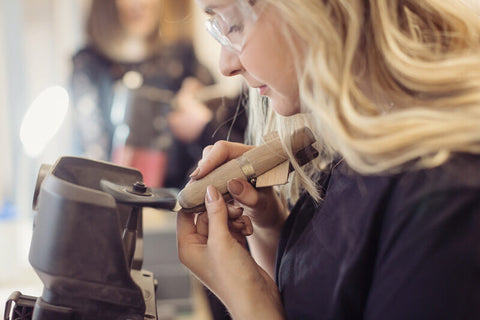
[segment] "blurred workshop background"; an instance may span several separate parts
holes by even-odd
[[[74,129],[75,117],[69,85],[73,68],[72,57],[87,43],[86,22],[92,0],[0,0],[0,315],[3,315],[4,305],[11,292],[18,290],[27,295],[41,296],[42,284],[28,262],[33,217],[32,200],[38,170],[43,163],[52,164],[60,157],[66,155],[78,155],[77,134]],[[174,214],[169,212],[150,212],[145,217],[145,267],[153,269],[161,278],[159,282],[159,319],[211,319],[203,292],[176,259]],[[238,79],[226,79],[219,74],[217,64],[220,46],[205,32],[203,25],[204,15],[191,0],[191,9],[179,16],[166,18],[174,29],[186,22],[192,24],[192,39],[196,57],[205,66],[226,95],[236,92],[240,85]],[[470,2],[478,10],[480,0],[462,0]],[[181,0],[164,0],[175,3]]]
[[[16,290],[28,295],[41,296],[42,284],[28,262],[33,217],[32,202],[37,174],[41,164],[52,164],[60,157],[66,155],[79,155],[75,129],[75,113],[72,107],[72,98],[69,85],[73,68],[72,57],[87,43],[86,24],[91,0],[1,0],[0,5],[0,250],[0,314],[2,315],[9,294]],[[176,258],[174,214],[169,212],[148,212],[145,216],[145,268],[149,268],[161,277],[159,284],[159,319],[211,319],[208,308],[202,307],[202,289],[199,295],[195,294],[197,287],[184,268],[178,265]],[[207,67],[215,82],[226,94],[237,91],[240,85],[238,80],[226,79],[219,75],[217,64],[219,47],[205,31],[203,25],[204,15],[191,0],[190,9],[177,16],[164,17],[173,29],[180,28],[183,21],[192,24],[193,47],[200,63]],[[174,3],[178,0],[164,0]]]

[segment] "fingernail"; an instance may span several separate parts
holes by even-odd
[[[231,179],[227,184],[227,188],[230,193],[234,195],[240,195],[243,190],[243,185],[238,180],[234,179]]]
[[[206,199],[207,197],[207,202],[213,202],[219,199],[218,191],[211,185],[210,184],[207,188]]]
[[[190,178],[194,178],[197,177],[200,171],[200,169],[198,166],[189,176]]]
[[[247,236],[249,236],[253,234],[253,229],[251,225],[246,225],[244,229],[242,229],[242,235]]]

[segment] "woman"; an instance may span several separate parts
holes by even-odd
[[[93,0],[91,6],[87,23],[88,44],[74,55],[71,82],[72,96],[78,125],[80,153],[85,156],[102,160],[109,160],[140,169],[148,185],[154,187],[166,186],[178,188],[185,184],[186,172],[193,166],[198,158],[197,143],[184,143],[173,134],[168,119],[172,109],[171,103],[174,96],[181,88],[184,79],[192,77],[203,85],[213,84],[212,74],[196,58],[191,40],[191,25],[185,17],[190,14],[189,1],[151,0]],[[195,127],[198,133],[208,124],[212,117],[210,110],[198,114],[184,131]]]
[[[258,190],[243,180],[231,180],[227,185],[235,203],[227,205],[216,189],[209,185],[205,198],[207,212],[197,217],[180,211],[177,219],[179,256],[182,262],[224,302],[235,319],[480,319],[480,93],[480,18],[458,0],[328,0],[268,0],[248,1],[198,0],[199,5],[211,16],[206,28],[223,44],[220,67],[225,76],[242,75],[249,85],[268,97],[269,111],[251,118],[251,133],[259,133],[258,128],[279,129],[288,147],[288,135],[298,122],[309,126],[316,136],[321,156],[308,168],[295,170],[301,184],[292,184],[292,190],[303,193],[290,212],[280,199],[285,193],[266,188]],[[249,150],[248,146],[221,142],[207,148],[191,178],[199,179],[224,162]],[[249,255],[242,234],[250,234],[250,220],[254,233],[248,237]]]

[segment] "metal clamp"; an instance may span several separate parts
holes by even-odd
[[[247,180],[250,183],[254,186],[255,186],[256,182],[257,175],[256,175],[254,167],[245,155],[239,156],[241,157],[236,158],[236,160],[239,165],[241,170],[245,176]]]

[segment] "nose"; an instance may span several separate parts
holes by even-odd
[[[238,54],[235,53],[223,47],[222,46],[219,61],[219,68],[221,73],[225,76],[229,77],[237,75],[242,73],[243,67],[239,58]]]

